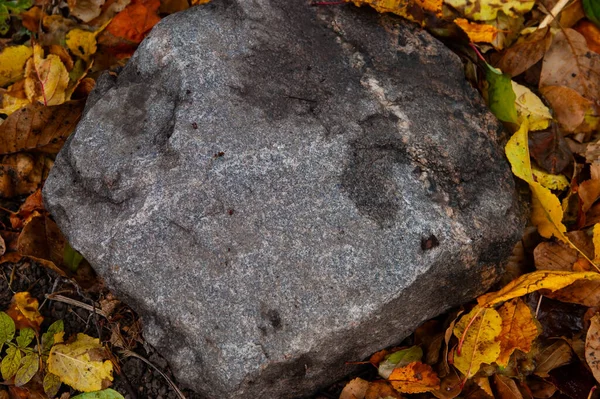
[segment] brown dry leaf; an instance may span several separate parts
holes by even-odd
[[[347,383],[341,393],[338,399],[365,399],[366,392],[369,386],[369,382],[360,378],[355,378]]]
[[[600,382],[600,314],[596,314],[590,321],[590,326],[587,333],[585,347],[585,355],[587,363],[591,370],[597,382]]]
[[[600,281],[593,281],[583,280],[581,281],[577,281],[570,285],[560,290],[554,291],[556,292],[545,294],[550,298],[558,300],[563,302],[574,303],[590,307],[600,307]]]
[[[398,391],[404,393],[417,393],[428,392],[439,389],[440,379],[429,365],[418,362],[414,362],[402,367],[396,367],[388,379],[393,387]]]
[[[562,340],[558,340],[543,350],[536,356],[536,363],[537,365],[534,371],[534,374],[543,378],[547,378],[550,371],[561,366],[570,363],[572,356],[572,351],[568,343]]]
[[[0,137],[0,154],[9,154],[28,150],[45,148],[51,152],[57,153],[63,143],[74,129],[83,111],[84,102],[79,101],[61,104],[57,106],[47,107],[39,103],[27,105],[19,111],[12,114],[2,123],[3,133]]]
[[[181,11],[185,10],[190,7],[188,0],[162,0],[161,5],[159,11],[162,14],[170,14]]]
[[[11,227],[14,229],[21,229],[25,221],[28,221],[31,216],[35,213],[39,214],[39,213],[44,211],[44,207],[41,189],[38,189],[26,199],[17,212],[10,215]]]
[[[535,378],[537,379],[531,379],[527,381],[527,385],[531,392],[533,397],[537,399],[548,399],[552,397],[556,393],[557,389],[554,385],[547,381]]]
[[[580,184],[577,192],[582,202],[581,208],[583,212],[587,212],[591,207],[600,197],[600,180],[588,180],[581,183]]]
[[[600,93],[600,55],[589,50],[586,40],[580,33],[572,29],[564,29],[557,33],[550,48],[544,57],[539,86],[541,88],[547,86],[566,86],[576,91],[587,99],[594,101],[598,98],[598,93]]]
[[[106,0],[67,0],[71,14],[85,23],[89,22],[101,14],[101,9]]]
[[[512,76],[516,76],[522,73],[541,60],[544,55],[550,46],[552,41],[552,37],[548,28],[537,30],[530,34],[525,36],[521,36],[516,43],[506,50],[498,62],[495,66],[504,72]]]
[[[61,15],[44,15],[42,22],[43,29],[40,33],[40,43],[42,46],[59,45],[64,44],[65,37],[68,31],[76,27],[77,23],[73,19],[66,18]]]
[[[472,42],[477,43],[483,42],[484,43],[493,43],[497,36],[499,32],[497,28],[491,25],[485,24],[480,24],[471,22],[466,19],[462,18],[458,18],[453,21],[467,34],[467,35]]]
[[[541,131],[530,131],[528,137],[530,154],[536,161],[538,165],[550,174],[560,174],[573,160],[573,155],[557,124],[552,123],[549,129]]]
[[[388,350],[384,349],[375,353],[370,357],[369,361],[374,367],[378,367],[379,363],[384,360],[386,356],[390,353]]]
[[[497,310],[502,319],[502,329],[498,338],[500,342],[500,354],[495,363],[503,367],[507,366],[513,352],[517,349],[524,353],[529,353],[535,340],[540,332],[537,324],[530,309],[519,297],[506,303]]]
[[[31,258],[63,276],[67,275],[67,269],[64,265],[64,254],[66,241],[55,222],[45,215],[41,215],[31,219],[23,228],[18,240],[18,252],[23,255]]]
[[[494,383],[498,395],[498,399],[524,399],[518,388],[514,380],[510,378],[498,374],[494,374]]]
[[[32,297],[29,292],[19,292],[14,294],[9,308],[6,312],[14,321],[17,329],[21,329],[29,327],[39,332],[40,326],[43,321],[43,318],[39,312],[39,304],[37,299]]]
[[[46,177],[52,165],[52,161],[44,156],[35,156],[31,154],[23,153],[18,153],[5,156],[0,159],[0,197],[6,198],[10,198],[21,195],[30,194],[39,188],[42,182]]]
[[[404,399],[387,381],[378,380],[370,383],[366,392],[365,399]]]
[[[40,45],[34,45],[33,57],[28,60],[26,65],[25,72],[26,79],[25,84],[25,91],[30,102],[39,102],[47,106],[55,105],[59,105],[68,100],[65,93],[69,82],[69,74],[65,66],[57,55],[50,54],[44,59],[44,51]]]
[[[578,260],[578,252],[573,248],[562,242],[541,242],[535,249],[533,253],[535,265],[537,270],[554,270],[571,271],[573,264]]]
[[[22,18],[22,22],[23,26],[32,32],[38,32],[41,25],[41,21],[43,17],[44,13],[40,7],[35,6],[24,12],[20,13],[20,17]]]
[[[541,94],[546,98],[551,105],[557,120],[561,127],[567,132],[574,132],[583,123],[586,113],[590,111],[593,105],[593,102],[585,98],[576,91],[570,88],[562,86],[545,86],[540,89]]]

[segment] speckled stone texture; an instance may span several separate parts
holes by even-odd
[[[165,18],[152,32],[117,79],[105,74],[91,98],[76,132],[61,152],[43,193],[48,207],[74,247],[88,259],[113,290],[142,315],[145,338],[167,358],[179,381],[209,398],[289,398],[307,395],[350,371],[344,362],[360,360],[381,348],[398,342],[421,322],[487,290],[521,232],[523,221],[510,170],[496,141],[500,126],[464,78],[460,60],[430,35],[395,18],[350,6],[310,7],[305,0],[215,0],[211,3]]]

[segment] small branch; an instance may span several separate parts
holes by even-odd
[[[79,301],[57,294],[46,294],[45,296],[47,299],[64,303],[82,308],[92,313],[95,313],[102,316],[108,320],[108,316],[98,307],[95,307]]]
[[[550,12],[544,19],[539,26],[538,29],[542,29],[546,27],[554,20],[567,4],[570,0],[560,0],[552,9]]]

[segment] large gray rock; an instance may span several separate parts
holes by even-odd
[[[60,154],[44,189],[46,204],[75,248],[82,252],[113,289],[142,315],[146,339],[166,356],[179,380],[210,398],[287,398],[305,395],[348,372],[344,362],[363,359],[377,349],[400,341],[419,323],[488,289],[523,227],[510,171],[495,140],[500,127],[464,79],[460,60],[429,35],[394,18],[354,7],[309,7],[304,0],[216,0],[210,4],[165,18],[153,31],[118,78],[103,77],[76,132]]]

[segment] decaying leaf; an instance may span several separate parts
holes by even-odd
[[[24,106],[30,103],[25,92],[24,87],[25,80],[23,79],[10,86],[5,90],[0,88],[0,92],[2,100],[1,104],[0,113],[10,115]]]
[[[500,354],[496,362],[499,365],[504,367],[508,364],[511,354],[517,349],[524,353],[528,353],[531,350],[533,342],[537,337],[539,333],[539,328],[535,321],[530,309],[519,297],[506,303],[498,309],[502,322],[502,329],[499,336],[500,346]]]
[[[590,326],[587,333],[585,348],[585,355],[587,363],[591,370],[597,382],[600,382],[600,314],[596,314],[590,321]]]
[[[449,5],[460,11],[463,15],[469,19],[479,21],[488,21],[496,19],[498,11],[503,11],[507,16],[514,17],[527,12],[531,10],[535,4],[535,0],[455,0],[445,0],[444,2]]]
[[[544,187],[548,189],[553,190],[563,191],[569,188],[570,183],[568,179],[563,175],[557,175],[548,173],[536,167],[532,167],[532,172],[534,179]]]
[[[31,219],[24,227],[18,240],[18,250],[22,255],[27,256],[33,259],[61,275],[66,276],[64,264],[64,258],[66,241],[55,222],[45,215],[40,215]]]
[[[567,132],[575,132],[580,125],[584,122],[584,118],[586,114],[591,109],[593,102],[585,98],[576,91],[568,87],[562,86],[545,86],[539,90],[552,106],[557,120],[561,127]]]
[[[579,185],[577,193],[582,201],[581,208],[583,212],[587,212],[592,206],[600,197],[600,180],[592,179],[581,182]]]
[[[92,32],[80,29],[73,29],[67,33],[66,40],[66,44],[73,55],[82,59],[87,62],[89,62],[92,56],[96,53],[97,49],[96,37],[99,32]]]
[[[600,281],[594,280],[582,280],[580,281],[576,281],[566,287],[551,293],[545,294],[550,298],[558,300],[563,302],[574,303],[590,307],[600,307]]]
[[[500,399],[523,399],[522,395],[513,379],[498,374],[494,374],[494,383],[495,387]]]
[[[588,47],[593,51],[600,54],[600,27],[590,22],[584,20],[575,25],[574,29],[585,37]]]
[[[396,367],[403,367],[413,362],[422,360],[423,353],[422,349],[418,346],[414,346],[409,348],[408,348],[397,351],[385,356],[385,359],[379,363],[378,370],[379,375],[384,378],[388,378]]]
[[[23,77],[26,62],[32,55],[32,48],[25,45],[21,45],[17,46],[11,46],[4,48],[0,54],[0,88],[17,81]]]
[[[37,299],[32,297],[29,292],[16,292],[13,297],[9,308],[6,313],[13,319],[17,328],[21,329],[29,327],[39,332],[39,328],[43,320],[43,318],[39,312],[39,304]]]
[[[2,135],[0,135],[0,154],[8,154],[36,149],[49,152],[56,153],[62,144],[74,129],[83,111],[84,102],[77,102],[71,102],[56,106],[48,107],[41,104],[29,104],[19,111],[12,114],[2,124]]]
[[[533,253],[535,265],[537,270],[572,271],[572,267],[578,259],[578,252],[567,244],[559,241],[557,242],[543,242],[537,245]]]
[[[578,272],[556,271],[547,271],[543,270],[526,274],[514,280],[498,291],[485,294],[477,298],[479,306],[485,307],[489,307],[542,289],[551,291],[555,291],[565,287],[579,280],[600,281],[600,273],[594,272]]]
[[[369,386],[369,382],[360,378],[355,378],[347,383],[341,393],[338,399],[364,399]]]
[[[85,392],[91,392],[100,390],[113,379],[112,374],[112,364],[109,360],[105,360],[105,351],[98,339],[79,333],[75,341],[64,344],[56,344],[52,347],[47,362],[49,371],[59,377],[62,382],[67,384],[76,389]]]
[[[472,42],[479,43],[493,43],[497,36],[499,32],[497,28],[491,25],[485,24],[480,24],[471,22],[466,19],[462,18],[458,18],[453,21],[467,34],[467,35]]]
[[[460,339],[463,344],[458,347],[454,356],[454,366],[469,379],[478,372],[482,363],[489,364],[495,362],[500,353],[500,344],[497,340],[498,335],[500,334],[502,321],[498,312],[492,308],[482,308],[476,306],[471,312],[463,316],[454,328],[454,335]]]
[[[529,132],[529,148],[531,156],[536,160],[537,164],[549,173],[554,174],[560,173],[573,162],[573,155],[560,130],[556,124],[552,124],[549,129],[543,131]]]
[[[417,393],[428,392],[439,389],[440,380],[437,375],[429,365],[418,362],[414,362],[402,367],[396,367],[388,379],[393,387],[397,390],[404,393]]]
[[[552,41],[552,37],[548,28],[536,30],[530,34],[525,36],[521,36],[517,42],[505,51],[496,65],[499,69],[513,77],[519,75],[527,70],[543,58],[544,55],[550,46]]]
[[[27,61],[25,72],[26,79],[25,84],[25,91],[31,103],[39,102],[47,106],[63,104],[68,99],[65,94],[69,81],[69,75],[65,66],[57,55],[50,54],[44,59],[44,51],[41,46],[36,44],[33,51],[33,57]]]
[[[105,2],[105,0],[68,0],[68,3],[71,15],[72,15],[86,23],[89,22],[100,15],[101,11],[101,8]]]
[[[558,32],[553,39],[552,45],[544,57],[541,75],[539,84],[540,88],[547,86],[565,86],[574,90],[589,100],[595,100],[600,92],[600,54],[590,51],[587,45],[585,38],[579,33],[572,29],[565,29]]]
[[[545,378],[549,376],[549,372],[557,368],[570,362],[572,357],[572,351],[569,345],[564,340],[559,340],[547,347],[536,356],[536,361],[537,365],[534,371],[535,375]]]

